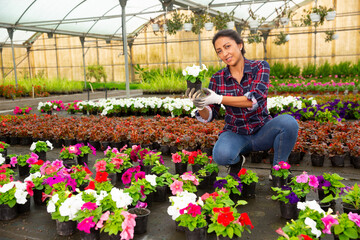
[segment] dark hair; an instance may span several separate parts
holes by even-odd
[[[243,46],[241,52],[243,56],[246,52],[245,49],[244,42],[240,36],[236,31],[229,29],[224,29],[226,30],[221,30],[217,32],[214,36],[212,40],[212,43],[215,49],[215,43],[218,38],[223,37],[228,37],[232,39],[238,44],[242,44]]]

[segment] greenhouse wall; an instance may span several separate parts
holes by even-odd
[[[360,1],[348,0],[339,1],[333,0],[317,0],[318,4],[329,7],[336,6],[337,15],[334,21],[325,21],[323,25],[316,28],[316,35],[314,25],[307,27],[294,27],[294,23],[288,26],[276,28],[271,31],[266,44],[267,52],[266,59],[271,63],[277,62],[292,63],[301,66],[311,63],[321,64],[327,61],[332,64],[346,61],[357,62],[360,58],[360,39],[359,35],[360,23]],[[26,77],[43,76],[50,78],[65,78],[75,80],[84,80],[84,75],[81,44],[78,37],[57,35],[53,38],[48,38],[47,34],[41,34],[31,47],[29,54],[24,46],[16,45],[15,50],[18,78]],[[199,64],[199,58],[198,35],[191,32],[179,31],[174,35],[170,35],[163,32],[154,33],[149,25],[140,32],[133,42],[129,58],[129,63],[137,64],[145,68],[183,68],[189,65]],[[108,43],[103,40],[98,40],[86,37],[85,48],[85,59],[86,65],[100,64],[105,68],[109,81],[125,82],[124,56],[121,41],[112,41]],[[216,29],[209,31],[203,30],[201,34],[201,47],[202,63],[208,66],[211,65],[218,66],[222,64],[217,57],[213,48],[211,41]],[[246,30],[241,33],[245,41],[246,59],[265,59],[263,43],[248,44],[247,39],[250,31]],[[0,64],[1,70],[0,74],[1,78],[14,78],[13,64],[11,48],[7,47],[2,49],[2,61]],[[309,10],[314,6],[314,2],[310,2],[296,10],[293,22],[298,25],[304,9]],[[290,34],[290,40],[284,44],[279,46],[273,43],[280,31]],[[329,30],[335,30],[339,38],[330,42],[325,42],[325,32]],[[130,71],[130,80],[138,82],[137,76]],[[316,61],[314,47],[316,38]]]

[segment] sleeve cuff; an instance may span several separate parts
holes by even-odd
[[[255,92],[248,92],[244,94],[245,98],[246,96],[248,100],[252,101],[252,107],[250,108],[246,108],[250,111],[256,110],[258,107],[258,103],[254,95]]]
[[[201,122],[206,123],[211,121],[213,113],[212,114],[212,110],[211,107],[207,106],[204,107],[207,108],[209,112],[209,116],[208,119],[203,119],[200,115],[198,111],[195,112],[195,116],[197,119],[198,120]]]

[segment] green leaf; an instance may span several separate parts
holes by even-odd
[[[228,227],[226,231],[227,231],[227,236],[228,234],[229,238],[232,238],[234,233],[234,231],[232,227]]]
[[[356,239],[358,238],[358,234],[356,229],[352,228],[347,228],[346,230],[345,228],[344,234],[350,238],[352,239]]]

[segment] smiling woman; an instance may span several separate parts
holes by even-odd
[[[289,115],[283,115],[273,118],[271,117],[267,108],[267,97],[269,85],[269,77],[270,69],[269,64],[265,61],[261,61],[249,60],[244,57],[245,51],[244,46],[244,42],[236,31],[227,29],[217,32],[213,38],[212,42],[215,50],[218,56],[227,66],[213,75],[210,81],[208,89],[204,89],[206,96],[190,94],[190,98],[193,102],[197,109],[196,114],[197,119],[203,122],[211,122],[219,113],[221,103],[226,107],[225,123],[225,127],[220,133],[219,138],[214,147],[213,152],[213,160],[220,165],[230,165],[230,173],[236,174],[240,171],[245,160],[243,154],[258,151],[267,151],[272,148],[274,149],[274,157],[273,166],[282,161],[286,162],[295,144],[298,133],[298,125],[295,119]]]

